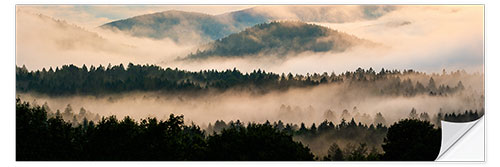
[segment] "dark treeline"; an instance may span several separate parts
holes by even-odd
[[[301,124],[299,130],[295,133],[294,138],[310,147],[312,151],[319,156],[324,155],[326,149],[333,144],[337,144],[342,148],[346,150],[344,153],[345,160],[379,160],[380,156],[372,156],[375,155],[379,155],[383,152],[381,147],[383,140],[387,133],[388,128],[381,124],[375,125],[371,124],[368,126],[359,122],[357,124],[353,118],[352,120],[347,122],[343,120],[337,125],[333,125],[333,123],[328,121],[324,121],[317,126],[313,123],[309,129],[304,128],[303,124]],[[361,153],[357,155],[353,152],[356,148],[356,144],[360,147],[365,147],[370,149],[369,151]],[[329,160],[328,158],[324,158],[321,160]]]
[[[372,124],[368,126],[359,122],[357,124],[353,117],[349,123],[343,119],[337,126],[333,122],[326,120],[319,124],[318,126],[314,123],[310,126],[306,126],[303,122],[300,125],[289,123],[284,124],[281,120],[276,122],[271,123],[267,121],[263,124],[269,125],[280,131],[286,132],[287,134],[294,135],[313,136],[319,134],[330,132],[336,133],[341,137],[345,136],[346,138],[350,138],[355,137],[350,135],[356,134],[356,128],[379,130],[383,132],[387,131],[387,127],[381,124],[375,125]],[[238,120],[236,121],[231,121],[227,123],[222,120],[217,120],[213,126],[210,122],[207,129],[207,132],[212,133],[219,133],[228,128],[235,126],[242,126],[243,123]]]
[[[263,91],[276,89],[280,88],[279,81],[279,75],[259,70],[253,72],[244,74],[235,69],[222,71],[210,70],[206,70],[198,72],[191,72],[177,69],[166,68],[166,69],[153,65],[135,65],[131,63],[125,68],[122,64],[115,66],[110,65],[106,68],[102,66],[96,67],[92,66],[88,69],[85,65],[80,68],[73,65],[65,65],[60,68],[45,70],[45,69],[30,72],[25,68],[17,67],[16,74],[17,90],[23,92],[27,92],[31,91],[51,95],[63,95],[86,94],[94,95],[110,93],[120,93],[134,91],[155,91],[174,92],[199,91],[211,89],[220,90],[225,90],[231,88],[249,89],[257,91]],[[317,85],[319,83],[310,79],[303,80],[292,76],[284,88],[291,87],[301,87],[313,85]]]
[[[419,120],[432,122],[435,125],[440,127],[441,126],[441,122],[442,120],[450,122],[467,122],[474,121],[480,118],[484,115],[484,108],[478,111],[479,110],[466,110],[463,113],[459,111],[455,112],[455,111],[451,112],[443,113],[442,109],[431,118],[429,114],[425,112],[419,113],[417,112],[415,108],[414,109],[413,107],[408,116],[409,119],[417,119]]]
[[[267,121],[263,124],[271,126],[277,130],[293,136],[295,140],[299,141],[308,146],[315,155],[320,157],[321,152],[325,152],[328,147],[327,146],[336,141],[340,141],[348,144],[341,144],[342,147],[346,147],[346,149],[354,149],[353,147],[357,144],[362,144],[366,147],[369,147],[374,154],[380,154],[381,150],[381,145],[387,132],[387,127],[381,124],[374,125],[372,124],[368,126],[359,122],[357,124],[353,117],[350,122],[343,119],[339,124],[335,125],[333,122],[326,120],[317,125],[314,123],[307,127],[303,122],[299,125],[290,123],[284,123],[281,121],[271,123]],[[239,121],[231,121],[227,123],[222,120],[218,120],[213,124],[215,125],[209,124],[206,130],[209,133],[220,133],[224,130],[235,126],[237,127],[243,124]],[[367,159],[355,159],[358,160],[369,160]],[[373,161],[377,159],[369,159]],[[354,160],[353,158],[348,160]]]
[[[23,160],[313,160],[314,156],[309,149],[298,142],[293,141],[291,136],[268,125],[258,124],[248,124],[247,126],[231,127],[217,134],[207,136],[197,125],[185,125],[182,116],[171,115],[168,120],[162,121],[155,118],[149,118],[136,122],[129,117],[119,120],[114,116],[103,118],[97,123],[90,121],[75,127],[65,121],[59,116],[48,118],[44,107],[30,105],[17,98],[16,103],[16,160]]]
[[[353,88],[357,86],[366,87],[370,85],[374,93],[392,95],[414,96],[418,94],[441,95],[451,94],[464,89],[464,86],[460,80],[456,85],[438,85],[431,76],[427,85],[419,82],[414,82],[410,79],[401,79],[400,76],[408,74],[427,75],[413,70],[389,70],[383,69],[377,73],[372,68],[365,70],[360,68],[352,72],[348,71],[338,75],[331,73],[299,75],[287,74],[277,74],[258,69],[250,73],[242,73],[236,69],[220,71],[214,70],[206,70],[195,72],[161,67],[153,65],[135,65],[131,63],[126,68],[122,65],[104,67],[100,66],[87,68],[84,64],[81,68],[73,65],[65,65],[60,68],[52,69],[52,68],[33,71],[28,71],[25,66],[16,68],[16,90],[20,92],[33,92],[51,95],[100,95],[108,93],[122,93],[136,91],[186,92],[198,92],[212,90],[224,91],[229,89],[246,90],[259,93],[263,93],[275,90],[285,90],[296,87],[306,87],[329,83],[346,83]]]
[[[16,160],[28,160],[435,160],[440,147],[440,131],[427,121],[422,121],[415,119],[402,120],[387,128],[380,125],[367,127],[361,124],[356,124],[353,119],[350,123],[342,123],[336,126],[327,121],[316,127],[305,128],[302,123],[300,130],[286,130],[287,126],[279,123],[273,124],[267,122],[263,124],[249,123],[245,126],[238,121],[231,123],[218,133],[209,134],[194,124],[186,125],[182,116],[171,115],[167,120],[158,120],[154,118],[143,119],[137,122],[129,117],[119,120],[113,116],[102,118],[99,122],[90,121],[74,126],[64,121],[59,114],[54,117],[48,117],[45,107],[35,105],[16,99]],[[340,149],[336,143],[323,145],[329,148],[328,155],[322,157],[314,156],[308,147],[301,143],[293,140],[293,135],[308,137],[324,133],[332,133],[332,135],[348,137],[356,133],[360,129],[371,129],[375,131],[388,132],[382,145],[383,151],[367,151],[367,143],[361,143]]]
[[[467,122],[474,121],[480,118],[484,115],[484,109],[483,107],[480,111],[476,110],[465,110],[465,112],[458,112],[444,113],[440,112],[436,114],[434,119],[433,122],[435,125],[440,126],[441,126],[441,122],[440,121],[442,120],[450,122]]]
[[[471,110],[467,110],[463,113],[448,113],[444,114],[444,116],[443,120],[453,122],[467,122],[479,119],[481,117],[484,115],[484,109],[479,112],[476,109],[474,112]]]
[[[370,147],[365,143],[354,144],[352,143],[347,144],[344,148],[340,147],[335,141],[328,148],[327,156],[324,156],[322,160],[329,161],[342,161],[346,160],[351,161],[374,161],[378,160],[391,161],[414,161],[433,160],[437,157],[440,150],[441,134],[441,129],[435,127],[427,121],[423,121],[416,119],[403,119],[387,128],[382,128],[388,132],[384,137],[381,146],[383,149],[383,153],[381,153],[374,147]]]

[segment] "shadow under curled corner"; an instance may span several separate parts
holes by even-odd
[[[485,161],[485,142],[484,135],[485,131],[484,126],[484,115],[482,117],[476,120],[468,122],[462,122],[458,123],[454,122],[441,121],[442,133],[441,145],[440,152],[438,156],[435,161],[474,161],[478,162]]]

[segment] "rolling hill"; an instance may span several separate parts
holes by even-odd
[[[184,40],[185,37],[189,39],[191,33],[200,34],[204,36],[201,38],[215,39],[220,38],[236,31],[232,25],[226,24],[224,20],[216,18],[210,15],[192,12],[188,12],[171,10],[169,11],[143,15],[138,16],[122,20],[112,22],[102,25],[101,28],[116,29],[129,33],[134,36],[143,37],[147,37],[155,39],[161,39],[168,37],[176,41]]]
[[[265,55],[274,55],[281,57],[307,52],[342,52],[358,45],[373,45],[374,43],[348,34],[327,28],[322,26],[295,21],[280,21],[282,22],[273,21],[275,22],[259,24],[253,27],[248,28],[241,32],[233,34],[221,39],[213,41],[205,46],[206,49],[197,51],[189,55],[184,59],[202,59],[212,57],[239,57]]]
[[[101,26],[101,28],[119,30],[130,34],[137,37],[146,37],[156,39],[170,38],[175,41],[194,40],[201,43],[207,42],[225,37],[230,34],[239,32],[254,25],[278,20],[293,20],[307,22],[322,22],[339,23],[375,19],[397,9],[393,6],[381,6],[367,5],[337,6],[333,5],[323,6],[308,5],[304,6],[298,6],[294,5],[286,6],[278,6],[270,5],[268,6],[259,6],[237,11],[216,15],[211,15],[194,12],[186,12],[173,10],[137,16],[107,23]],[[200,36],[195,38],[192,36]]]

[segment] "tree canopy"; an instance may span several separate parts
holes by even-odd
[[[356,45],[373,43],[348,34],[317,25],[294,21],[272,21],[274,22],[258,24],[241,32],[233,34],[215,41],[208,44],[207,49],[189,54],[187,59],[199,59],[213,57],[230,57],[257,56],[260,54],[269,54],[284,57],[291,54],[295,54],[308,51],[313,52],[325,52],[329,51],[340,52],[344,51]]]
[[[441,129],[436,129],[430,122],[426,121],[421,121],[417,119],[405,119],[396,123],[389,127],[386,138],[384,139],[384,143],[382,147],[385,153],[383,156],[383,160],[408,161],[432,161],[436,159],[440,150],[441,140]]]
[[[185,125],[183,116],[170,115],[169,119],[164,121],[149,117],[138,122],[129,117],[119,120],[115,116],[104,117],[97,123],[91,121],[87,124],[81,124],[77,127],[73,127],[59,116],[48,118],[45,108],[16,99],[16,157],[18,161],[33,160],[105,160],[109,161],[120,160],[220,160],[313,160],[314,156],[307,147],[298,142],[293,141],[291,136],[269,125],[257,124],[251,124],[247,126],[233,126],[225,130],[220,134],[207,135],[196,125]]]
[[[130,62],[126,68],[123,64],[113,66],[109,64],[106,68],[102,66],[78,67],[74,65],[65,65],[56,69],[29,71],[24,67],[16,67],[16,90],[20,92],[34,92],[53,96],[70,95],[100,95],[141,91],[153,91],[167,93],[194,93],[201,96],[204,92],[234,90],[247,91],[259,94],[267,93],[271,91],[283,91],[293,88],[301,88],[333,83],[340,84],[347,84],[347,89],[368,89],[368,92],[382,95],[413,96],[420,94],[427,94],[433,96],[444,96],[458,92],[464,89],[463,84],[459,81],[456,86],[440,85],[436,89],[432,76],[428,86],[408,79],[399,78],[405,75],[421,75],[428,78],[428,75],[410,70],[401,71],[395,70],[390,71],[382,69],[378,74],[372,69],[366,70],[359,68],[355,71],[347,71],[337,75],[333,73],[298,75],[300,74],[277,74],[258,69],[248,73],[243,73],[235,68],[221,71],[213,70],[206,70],[194,72],[177,69],[165,68],[153,65],[135,65]]]

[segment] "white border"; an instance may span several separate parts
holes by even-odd
[[[0,159],[3,166],[90,166],[145,166],[235,166],[273,166],[277,165],[282,166],[382,166],[457,166],[500,166],[499,151],[499,142],[492,142],[500,140],[498,131],[496,127],[500,127],[499,103],[494,103],[500,99],[498,90],[500,86],[499,77],[500,73],[499,69],[500,65],[497,65],[500,55],[498,51],[499,46],[498,35],[500,28],[498,25],[498,19],[500,8],[497,1],[493,0],[489,1],[483,0],[478,1],[470,0],[409,0],[405,1],[399,0],[342,0],[338,1],[324,0],[296,0],[292,1],[288,0],[234,0],[230,1],[214,0],[210,1],[196,0],[169,0],[165,1],[157,0],[143,0],[139,1],[125,0],[74,0],[70,1],[66,0],[18,0],[16,1],[2,1],[0,6],[2,26],[1,37],[1,48],[2,53],[0,63],[0,72],[3,79],[0,82],[0,106],[2,107],[0,119],[2,136],[0,138]],[[428,162],[411,162],[407,163],[399,162],[394,163],[384,162],[342,162],[338,163],[320,162],[201,162],[75,162],[15,162],[15,108],[14,110],[15,83],[15,4],[66,4],[64,3],[79,4],[193,4],[304,4],[421,4],[485,4],[485,37],[486,99],[486,163]]]

